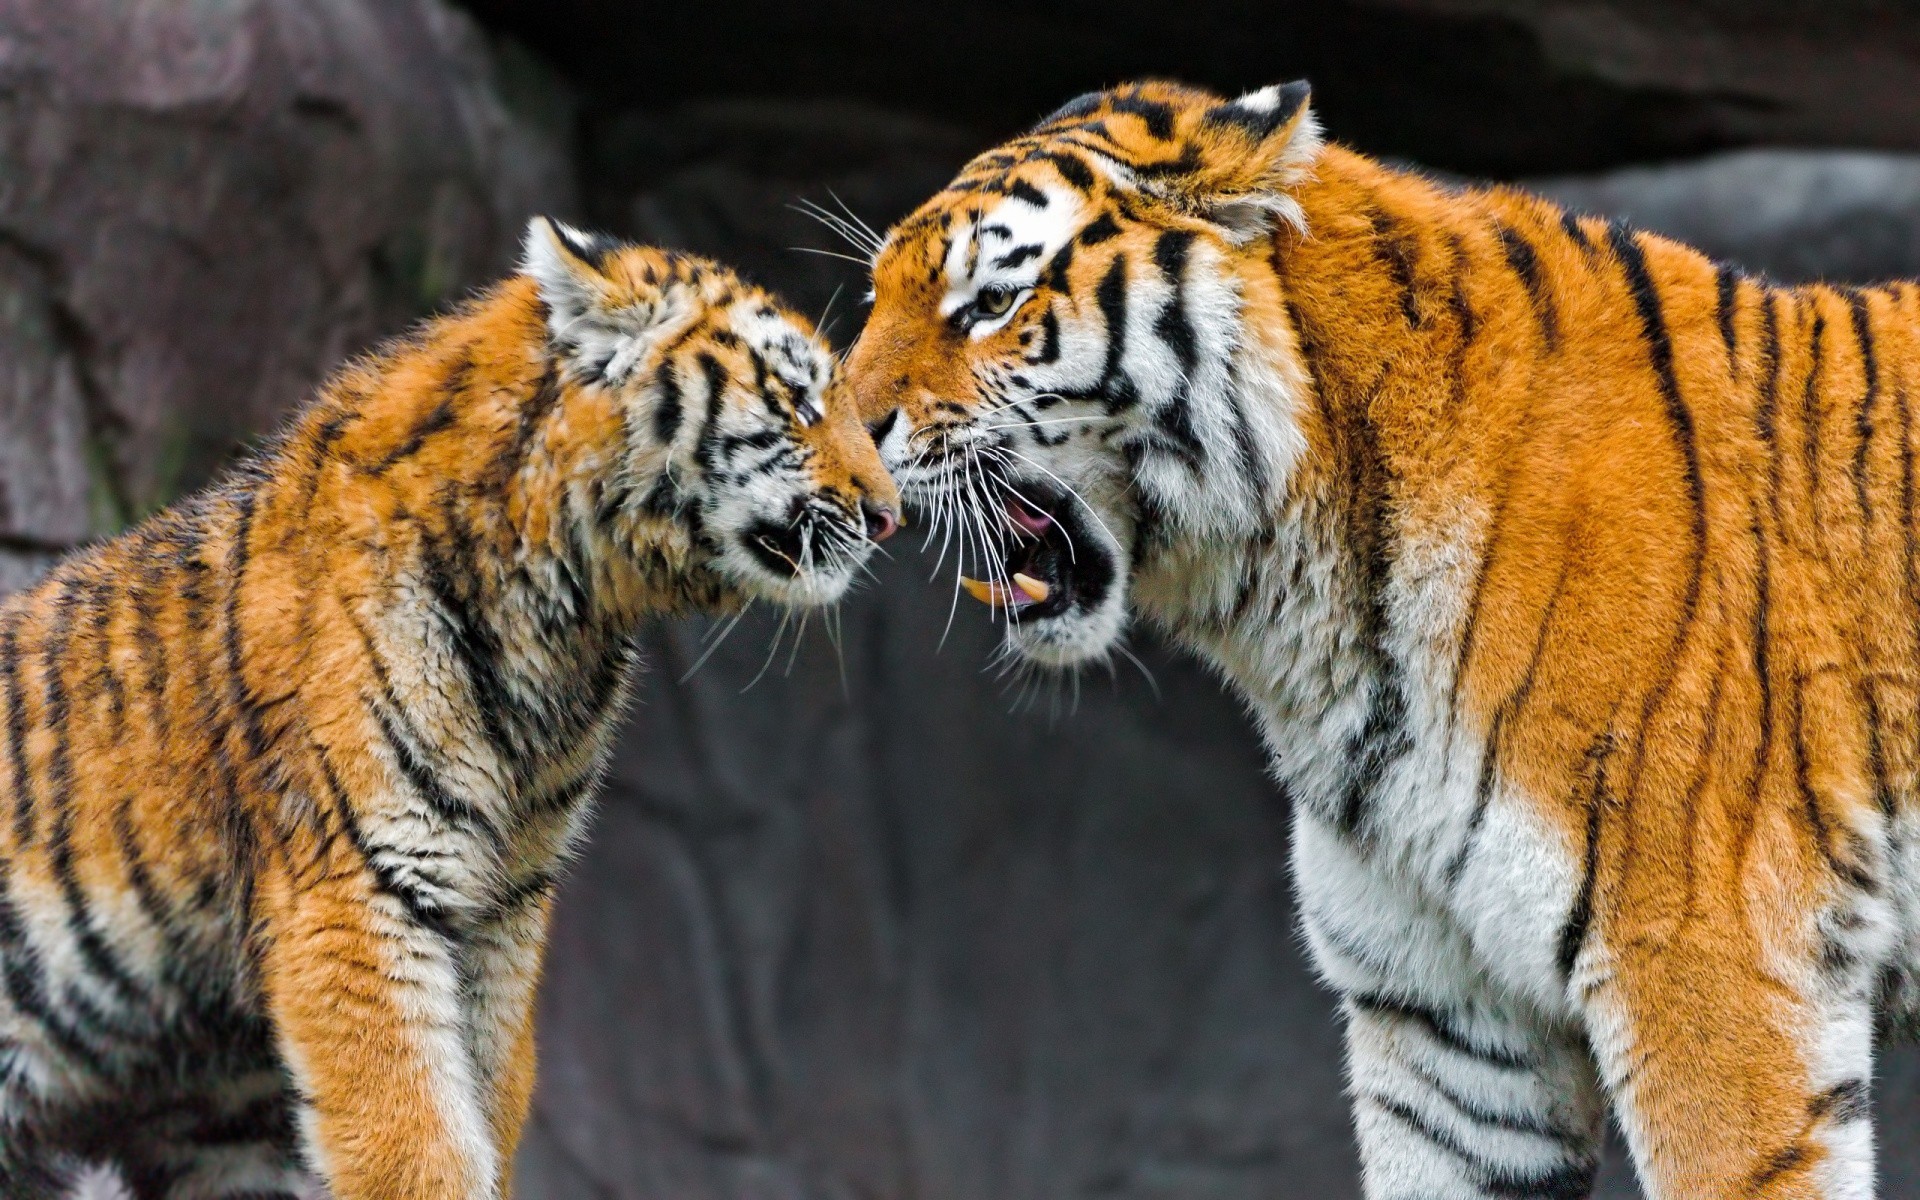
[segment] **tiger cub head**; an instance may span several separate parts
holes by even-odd
[[[1265,88],[1231,100],[1179,85],[1147,82],[1080,97],[1030,131],[973,159],[947,187],[891,229],[874,249],[870,316],[844,368],[908,501],[966,527],[960,543],[973,549],[969,590],[1005,613],[1014,648],[1040,662],[1068,664],[1107,653],[1123,631],[1129,587],[1211,537],[1244,537],[1264,520],[1304,442],[1288,401],[1300,385],[1277,289],[1265,264],[1277,230],[1303,221],[1293,193],[1321,146],[1305,83]]]
[[[615,470],[647,515],[687,525],[696,561],[746,597],[800,605],[830,603],[841,598],[874,548],[898,526],[898,492],[836,376],[834,357],[808,321],[721,266],[690,255],[617,242],[536,217],[525,236],[523,271],[534,280],[545,308],[548,339],[571,389],[592,388],[617,399],[625,460]]]

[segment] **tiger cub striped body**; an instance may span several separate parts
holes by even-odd
[[[651,615],[732,610],[751,597],[801,605],[834,601],[892,522],[894,494],[869,438],[830,385],[832,359],[806,323],[710,262],[610,243],[538,220],[528,229],[527,271],[340,374],[272,446],[204,495],[67,562],[0,610],[0,1196],[53,1197],[71,1158],[116,1159],[138,1200],[277,1194],[313,1170],[340,1200],[490,1200],[503,1195],[533,1079],[532,1003],[552,884],[582,824],[628,677],[638,623]]]
[[[1319,141],[1302,84],[1226,99],[1150,83],[1090,96],[970,165],[876,249],[874,311],[846,366],[908,498],[971,523],[986,577],[974,590],[1005,611],[1011,646],[1040,662],[1072,663],[1109,652],[1132,608],[1216,665],[1249,704],[1294,807],[1293,869],[1313,959],[1342,999],[1366,1194],[1376,1200],[1588,1195],[1605,1112],[1618,1115],[1649,1197],[1867,1197],[1874,1191],[1869,1095],[1876,1017],[1912,1021],[1920,921],[1915,774],[1920,745],[1920,613],[1911,399],[1920,383],[1920,286],[1778,288],[1663,239],[1573,216],[1514,190],[1449,189]]]

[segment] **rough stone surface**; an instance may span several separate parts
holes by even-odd
[[[574,168],[552,111],[516,104],[523,72],[502,69],[469,18],[437,0],[348,0],[316,6],[295,0],[0,0],[0,548],[27,555],[23,564],[0,554],[0,584],[33,567],[34,551],[113,529],[198,481],[239,439],[262,431],[340,360],[510,263],[515,232],[530,211],[571,207]]]

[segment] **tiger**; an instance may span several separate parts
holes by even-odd
[[[135,1200],[281,1195],[321,1181],[335,1200],[504,1199],[535,1073],[532,1009],[555,882],[582,832],[648,619],[735,611],[753,601],[808,608],[836,602],[897,523],[898,494],[810,322],[714,262],[532,219],[519,272],[337,373],[280,433],[203,492],[63,562],[0,608],[0,1196],[52,1200],[78,1161],[115,1162]]]
[[[1513,187],[1443,182],[1326,140],[1303,81],[1228,96],[1153,80],[1089,94],[966,164],[954,181],[871,243],[871,310],[843,368],[905,497],[971,554],[960,581],[1004,621],[1007,650],[1035,670],[1103,660],[1137,620],[1213,667],[1245,703],[1291,807],[1289,863],[1311,960],[1338,1000],[1363,1193],[1374,1200],[1589,1196],[1609,1115],[1616,1119],[1647,1197],[1863,1198],[1875,1192],[1870,1088],[1876,1039],[1910,1029],[1919,1010],[1920,539],[1916,539],[1914,397],[1920,394],[1920,284],[1781,286],[1652,233],[1574,213]]]

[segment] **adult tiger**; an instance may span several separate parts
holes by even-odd
[[[491,1200],[504,1194],[533,1079],[532,1002],[553,881],[576,836],[625,691],[638,623],[651,615],[728,609],[754,598],[807,606],[836,600],[894,521],[895,492],[849,403],[830,385],[832,358],[805,322],[712,262],[614,243],[536,219],[527,231],[525,272],[339,374],[271,447],[209,491],[57,567],[42,584],[0,605],[0,816],[0,1197],[54,1196],[67,1158],[117,1158],[138,1200],[254,1195],[296,1185],[303,1162],[326,1180],[336,1200]]]
[[[1912,391],[1920,376],[1920,288],[1775,287],[1664,239],[1578,217],[1515,190],[1449,188],[1320,141],[1302,83],[1228,99],[1150,82],[1087,96],[974,162],[875,248],[873,310],[846,367],[907,497],[957,521],[988,564],[974,592],[1005,610],[1012,646],[1043,663],[1076,663],[1114,647],[1129,605],[1219,668],[1250,705],[1294,806],[1293,867],[1314,960],[1342,999],[1366,1194],[1376,1198],[1579,1196],[1590,1191],[1604,1111],[1612,1103],[1650,1196],[1863,1197],[1873,1190],[1868,1096],[1876,1012],[1915,1012],[1915,767],[1920,745],[1920,570],[1916,570]]]

